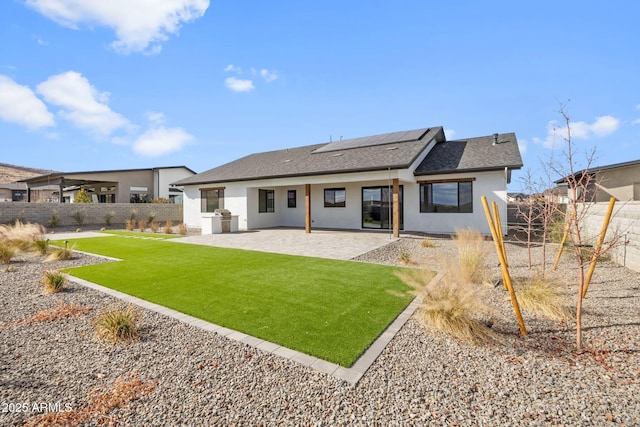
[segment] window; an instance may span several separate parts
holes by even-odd
[[[288,208],[296,208],[296,190],[288,190],[287,197],[287,204]]]
[[[217,209],[224,209],[224,188],[216,188],[214,189],[201,189],[201,212],[213,212]]]
[[[420,185],[420,212],[433,213],[473,213],[472,181],[445,181],[443,182],[436,182],[424,183]]]
[[[346,207],[346,192],[345,188],[332,188],[324,190],[324,207]]]
[[[274,190],[267,190],[259,189],[259,213],[274,212],[275,200],[275,194]]]
[[[148,203],[150,202],[150,198],[148,194],[144,193],[131,193],[130,196],[130,203]]]

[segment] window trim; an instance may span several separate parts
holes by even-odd
[[[333,208],[346,207],[346,187],[339,187],[337,188],[324,188],[324,208]],[[336,192],[340,191],[344,193],[344,201],[340,202],[336,202]],[[327,194],[333,192],[332,198],[333,202],[327,202]]]
[[[476,178],[462,178],[460,179],[448,179],[425,181],[419,181],[419,209],[421,213],[473,213],[474,204],[473,201],[473,183]],[[428,196],[429,193],[433,194],[433,184],[442,184],[445,183],[457,183],[457,205],[455,206],[455,210],[437,211],[433,203],[429,203]],[[465,205],[461,205],[460,193],[460,184],[466,184],[470,184],[470,196],[471,200],[468,205],[470,206],[469,210],[461,210],[461,206],[467,206]],[[431,191],[428,190],[430,186]]]
[[[258,213],[275,213],[275,190],[271,189],[258,189]],[[262,200],[263,194],[265,198],[264,203],[264,207],[263,209]],[[271,200],[271,206],[269,206],[269,200]],[[268,196],[271,195],[271,198]]]

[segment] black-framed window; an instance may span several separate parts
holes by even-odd
[[[275,191],[271,190],[259,189],[259,213],[275,212]]]
[[[424,183],[420,184],[420,212],[427,213],[473,213],[473,194],[472,181],[449,181],[443,182]]]
[[[324,207],[346,207],[346,192],[345,188],[329,188],[324,190]]]
[[[287,195],[287,207],[290,208],[296,208],[297,204],[297,194],[296,190],[288,190]]]
[[[224,209],[224,189],[220,188],[218,189],[205,189],[201,190],[201,212],[213,212],[217,209]]]

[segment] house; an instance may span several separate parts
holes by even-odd
[[[21,180],[20,182],[26,184],[28,201],[39,201],[33,197],[35,191],[39,189],[49,189],[52,193],[52,198],[44,201],[65,202],[73,202],[76,194],[81,188],[85,190],[94,203],[141,203],[148,202],[154,199],[168,199],[176,203],[182,203],[182,189],[170,184],[175,181],[195,175],[194,171],[184,166],[166,167],[78,172],[56,172]]]
[[[510,179],[511,171],[523,167],[515,133],[498,134],[482,137],[447,141],[442,127],[433,127],[344,140],[253,154],[176,182],[184,188],[184,222],[191,228],[199,228],[206,232],[213,230],[208,223],[215,209],[225,209],[235,216],[238,231],[280,226],[303,227],[309,233],[312,227],[342,229],[391,230],[397,236],[401,230],[434,233],[454,233],[456,228],[473,227],[486,234],[490,234],[481,200],[482,195],[498,204],[503,224],[506,231],[506,186]]]
[[[585,201],[602,202],[608,202],[612,196],[621,201],[640,201],[640,160],[636,160],[626,162],[590,168],[573,173],[574,180],[581,180],[587,184],[585,190],[588,192],[584,198]],[[567,187],[571,176],[567,176],[554,182],[560,186]],[[567,195],[569,198],[573,197],[572,193]],[[577,197],[582,199],[582,194]]]

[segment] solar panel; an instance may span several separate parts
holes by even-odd
[[[377,135],[362,137],[331,142],[313,151],[314,153],[318,153],[359,148],[370,146],[404,142],[419,140],[430,128],[424,128],[415,130],[395,132]]]

